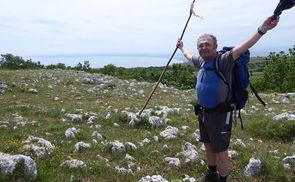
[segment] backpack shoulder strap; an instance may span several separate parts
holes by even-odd
[[[230,96],[232,96],[233,95],[232,90],[232,85],[231,85],[232,83],[228,81],[222,72],[221,73],[220,66],[220,62],[222,54],[223,53],[218,53],[218,54],[214,60],[214,64],[213,62],[214,66],[213,67],[215,72],[218,76],[224,83],[227,86],[228,90],[226,98],[226,101],[229,101]]]
[[[221,54],[218,54],[214,60],[214,64],[213,62],[214,66],[213,67],[215,72],[225,84],[229,86],[229,85],[224,75],[220,70],[220,64]]]

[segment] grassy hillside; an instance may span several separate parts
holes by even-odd
[[[53,70],[0,70],[0,86],[2,82],[3,92],[0,96],[0,152],[13,155],[22,154],[29,156],[36,162],[38,173],[35,178],[27,178],[22,171],[24,166],[18,166],[13,174],[1,175],[0,181],[137,181],[148,175],[160,175],[169,181],[181,181],[186,174],[197,179],[206,171],[204,152],[201,148],[201,144],[196,139],[198,124],[193,112],[194,90],[180,90],[162,85],[157,90],[147,108],[152,110],[151,115],[166,119],[166,124],[157,128],[152,128],[148,122],[149,117],[144,118],[134,126],[129,125],[130,120],[125,113],[135,113],[139,112],[151,90],[154,84],[132,80],[122,80],[100,74],[92,74],[79,71]],[[263,108],[252,95],[242,116],[244,121],[245,130],[241,130],[240,126],[234,127],[230,149],[237,151],[238,156],[231,159],[231,168],[230,181],[252,182],[269,181],[295,181],[295,163],[288,168],[283,166],[282,160],[287,156],[295,155],[295,121],[273,121],[273,116],[285,112],[295,110],[295,98],[291,97],[288,104],[280,104],[282,95],[266,94],[261,97],[268,102],[267,108]],[[185,157],[180,157],[180,166],[176,167],[168,165],[164,158],[178,156],[187,141],[195,146],[199,157],[191,162],[185,162]],[[39,137],[51,142],[54,148],[41,157],[28,148],[28,140],[30,136]],[[262,169],[260,173],[249,178],[243,173],[251,157],[259,158],[262,162]],[[110,150],[110,143],[116,140],[123,143],[130,142],[136,145],[137,149],[129,150],[120,154],[113,154]],[[87,167],[81,168],[69,168],[61,163],[72,159],[77,159],[83,161]],[[176,138],[166,139],[160,135],[169,126],[179,128]],[[65,133],[68,128],[75,128],[80,131],[72,138],[66,138]],[[81,141],[90,144],[90,148],[86,148],[79,150],[75,149],[75,144]],[[69,114],[82,115],[81,120],[71,121]],[[91,135],[96,131],[101,134],[101,139]],[[169,112],[167,119],[163,108],[168,108]],[[126,153],[133,157],[126,160]],[[245,146],[241,145],[237,139],[241,139]],[[122,175],[123,168],[127,169]],[[95,119],[90,121],[91,117]]]

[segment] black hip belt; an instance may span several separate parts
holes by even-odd
[[[208,113],[213,112],[217,112],[224,113],[229,112],[233,110],[234,110],[234,106],[230,102],[226,102],[224,103],[218,104],[216,107],[212,108],[205,108],[198,104],[197,104],[194,106],[195,114],[198,115],[202,113],[203,112]]]

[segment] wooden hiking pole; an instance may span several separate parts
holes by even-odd
[[[178,48],[177,45],[171,56],[165,67],[160,76],[156,84],[150,94],[143,107],[139,113],[140,116],[146,107],[152,96],[157,88],[163,77],[163,76],[165,73],[168,67],[176,52]],[[193,10],[194,6],[195,0],[193,0],[192,4],[191,4],[189,16],[186,22],[185,26],[183,30],[180,38],[178,39],[181,40],[182,40],[183,37],[188,24],[193,13],[196,17],[197,16],[194,12]]]

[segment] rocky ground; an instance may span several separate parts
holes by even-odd
[[[50,70],[24,70],[18,71],[0,70],[0,99],[1,103],[0,116],[0,168],[2,180],[17,179],[41,181],[137,181],[145,182],[152,181],[194,181],[206,171],[206,164],[203,145],[198,141],[199,137],[198,123],[193,113],[194,90],[179,90],[164,85],[160,85],[148,106],[141,115],[138,114],[154,84],[132,80],[123,80],[100,74],[92,74],[80,71]],[[295,181],[295,133],[286,140],[281,140],[272,136],[259,137],[251,130],[250,123],[265,121],[281,123],[288,122],[291,128],[295,128],[295,93],[260,94],[269,106],[264,107],[251,95],[246,107],[241,113],[245,123],[245,131],[238,126],[234,127],[232,140],[229,152],[232,163],[230,181]],[[264,129],[276,132],[276,128],[269,127]],[[273,172],[278,172],[277,177]]]

